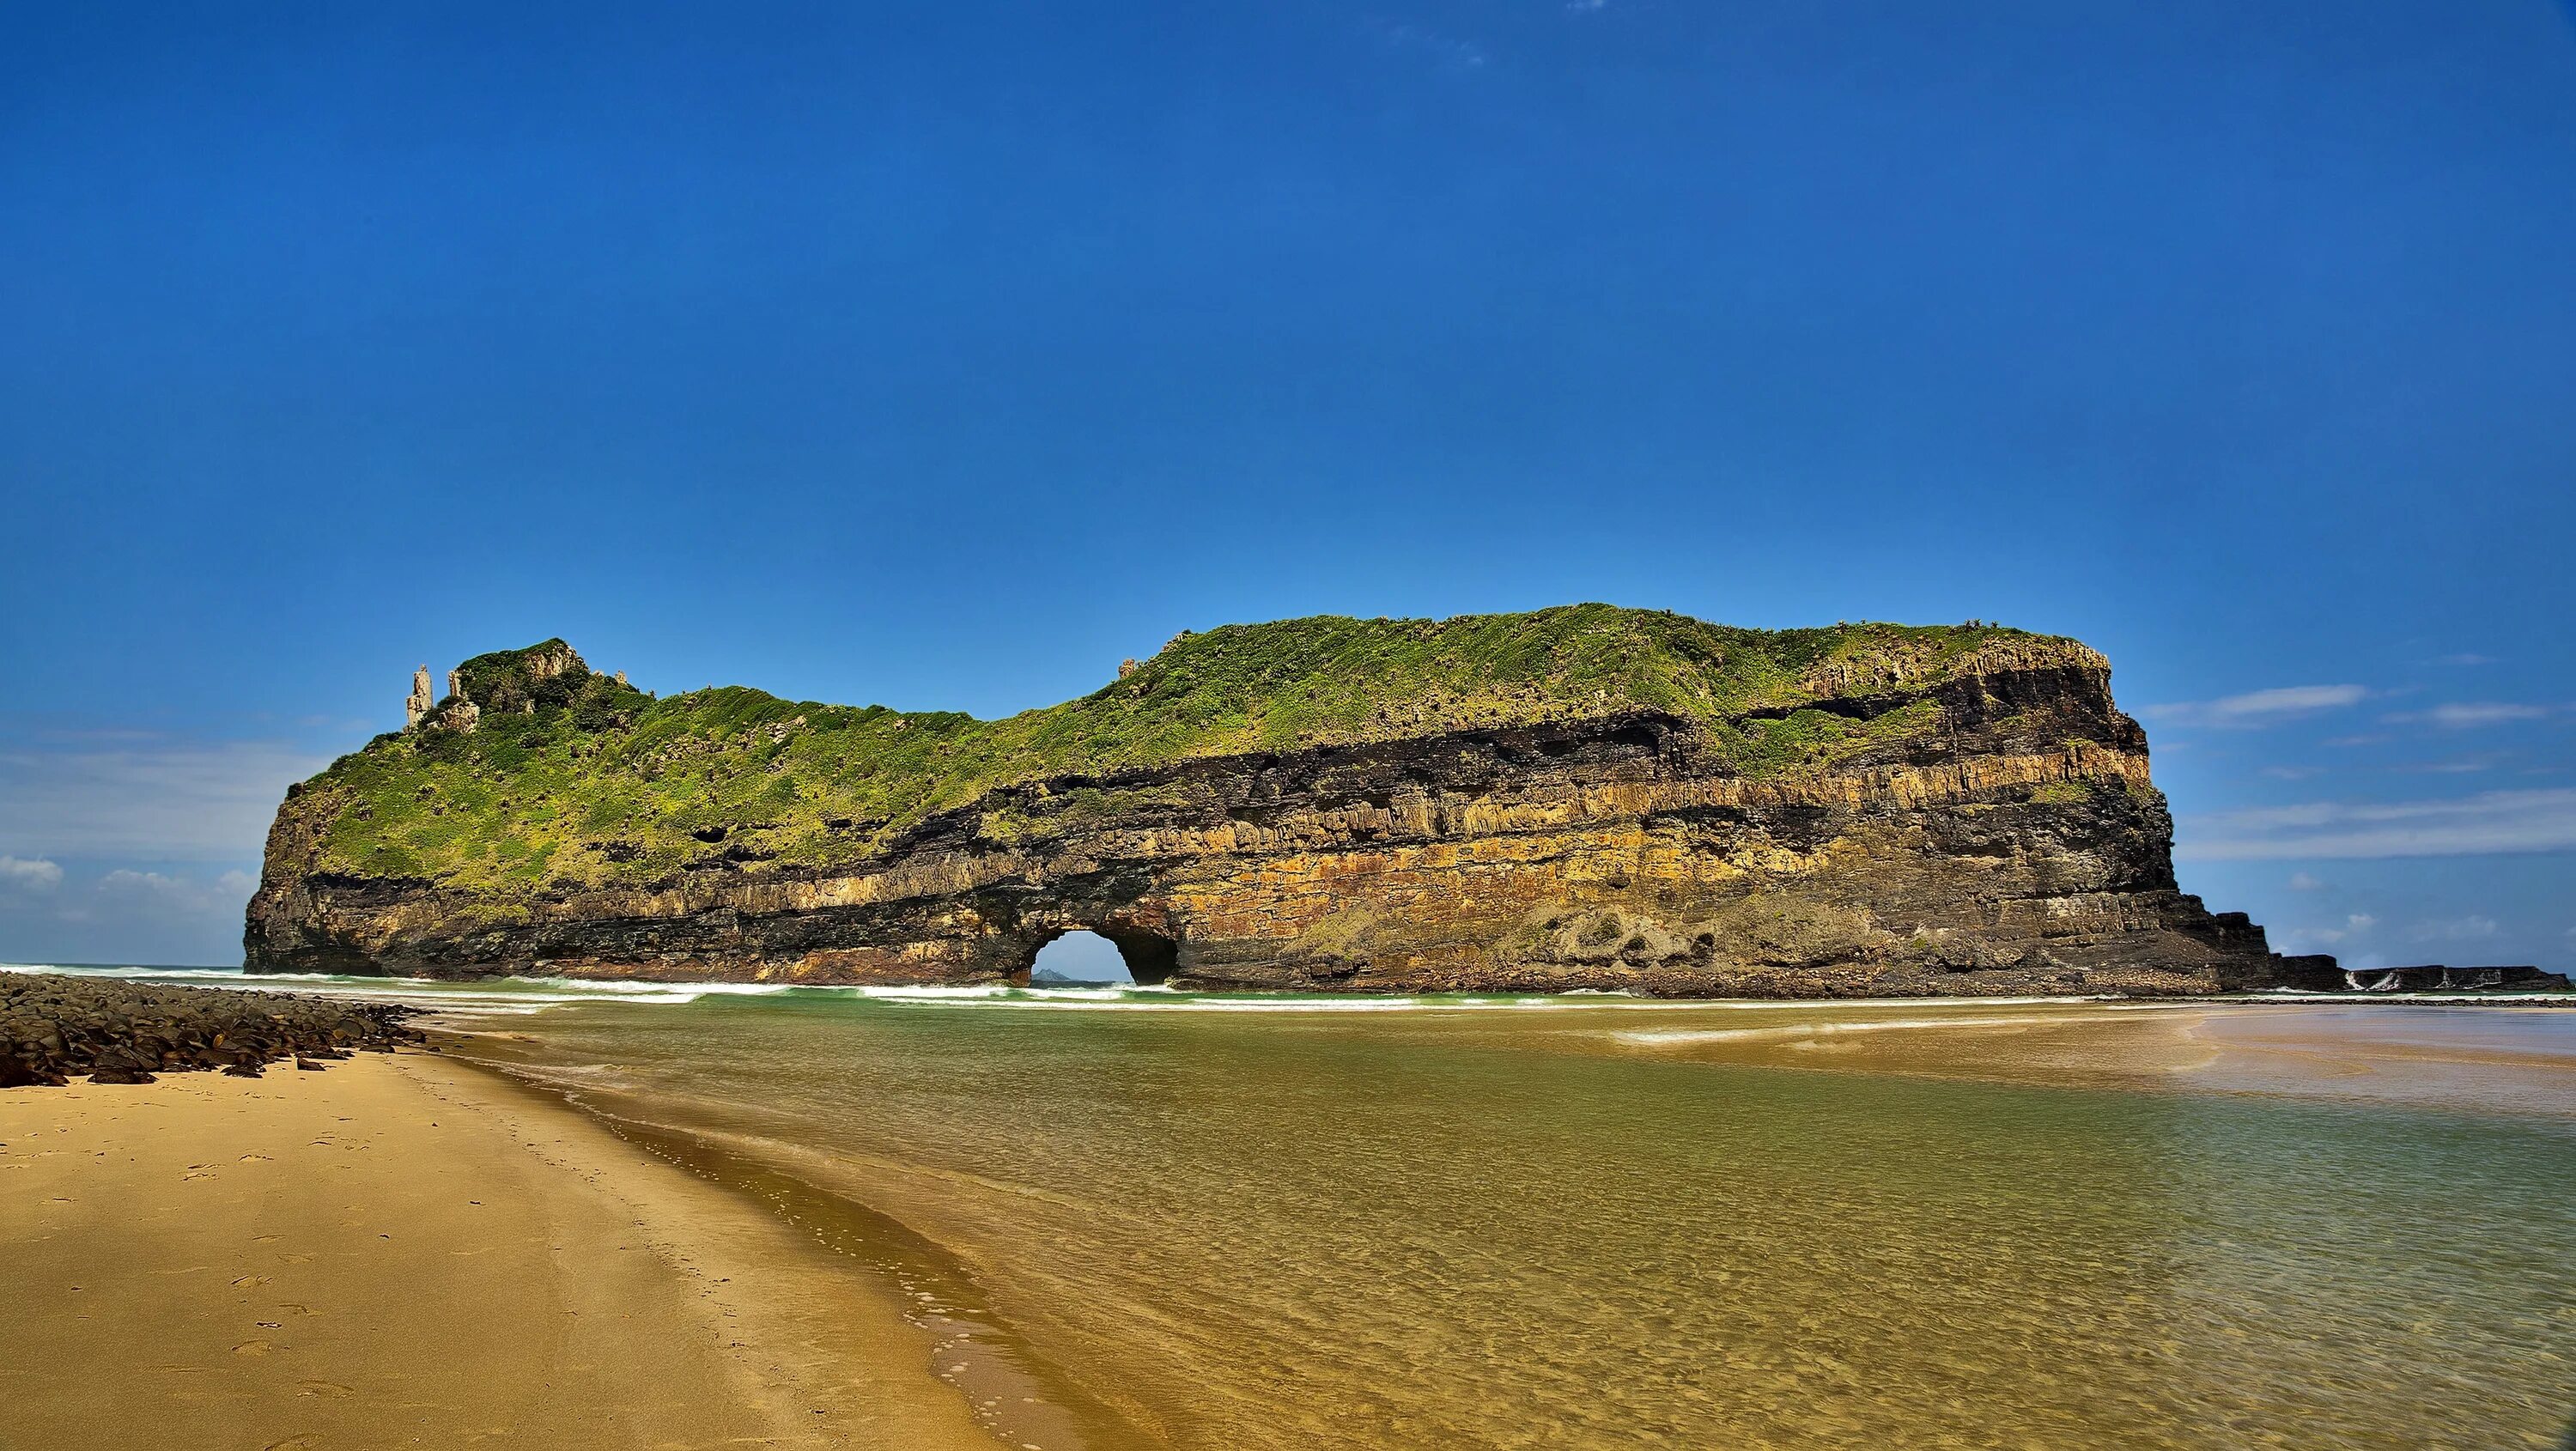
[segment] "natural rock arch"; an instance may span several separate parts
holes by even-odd
[[[1039,954],[1049,944],[1074,932],[1089,932],[1110,942],[1117,950],[1131,977],[1138,986],[1155,986],[1168,982],[1179,969],[1179,945],[1175,940],[1156,932],[1132,926],[1106,926],[1076,921],[1046,929],[1024,939],[1017,962],[1009,974],[1009,981],[1024,986],[1030,982]]]

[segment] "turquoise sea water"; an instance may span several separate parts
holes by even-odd
[[[2576,1411],[2576,1010],[2421,1002],[1674,1004],[1612,999],[1194,997],[1151,990],[792,991],[277,979],[260,985],[397,994],[439,1005],[470,1038],[459,1049],[564,1095],[694,1170],[736,1185],[903,1288],[944,1341],[939,1362],[1013,1443],[1055,1447],[2555,1447]]]

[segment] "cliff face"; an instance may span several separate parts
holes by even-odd
[[[1787,996],[2102,991],[2187,994],[2317,980],[2330,961],[2276,958],[2242,914],[2213,915],[2174,886],[2168,817],[2137,725],[2113,706],[2103,659],[2075,642],[1982,627],[1750,633],[1657,614],[1586,607],[1445,622],[1299,621],[1185,637],[1092,697],[1001,722],[798,704],[733,689],[657,701],[589,672],[560,642],[467,662],[457,680],[476,707],[378,741],[291,792],[275,823],[246,938],[251,966],[271,970],[887,983],[1024,981],[1040,946],[1077,927],[1112,938],[1141,982],[1373,990],[1627,990],[1666,995]]]

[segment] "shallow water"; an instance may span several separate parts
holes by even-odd
[[[1615,1000],[1205,1000],[1152,992],[965,995],[631,992],[507,983],[484,988],[396,987],[461,1007],[485,1033],[467,1050],[562,1090],[685,1165],[733,1183],[904,1286],[948,1344],[936,1368],[966,1386],[1012,1443],[1072,1447],[2526,1447],[2557,1446],[2576,1402],[2576,1010],[2370,1002],[2176,1006],[2077,1002],[1666,1005]]]

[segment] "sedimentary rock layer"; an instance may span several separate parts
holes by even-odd
[[[1784,996],[2095,991],[2201,993],[2293,982],[2340,986],[2329,960],[2274,957],[2258,927],[2178,891],[2143,732],[2112,703],[2107,662],[2078,643],[1979,626],[1764,634],[1589,606],[1449,622],[1297,622],[1184,638],[1090,698],[1004,722],[859,712],[725,691],[654,701],[591,674],[559,642],[467,663],[458,700],[297,789],[279,812],[246,938],[254,967],[457,976],[491,973],[829,983],[968,983],[1024,980],[1041,945],[1073,928],[1109,936],[1143,982],[1396,991],[1620,989],[1666,995]]]

